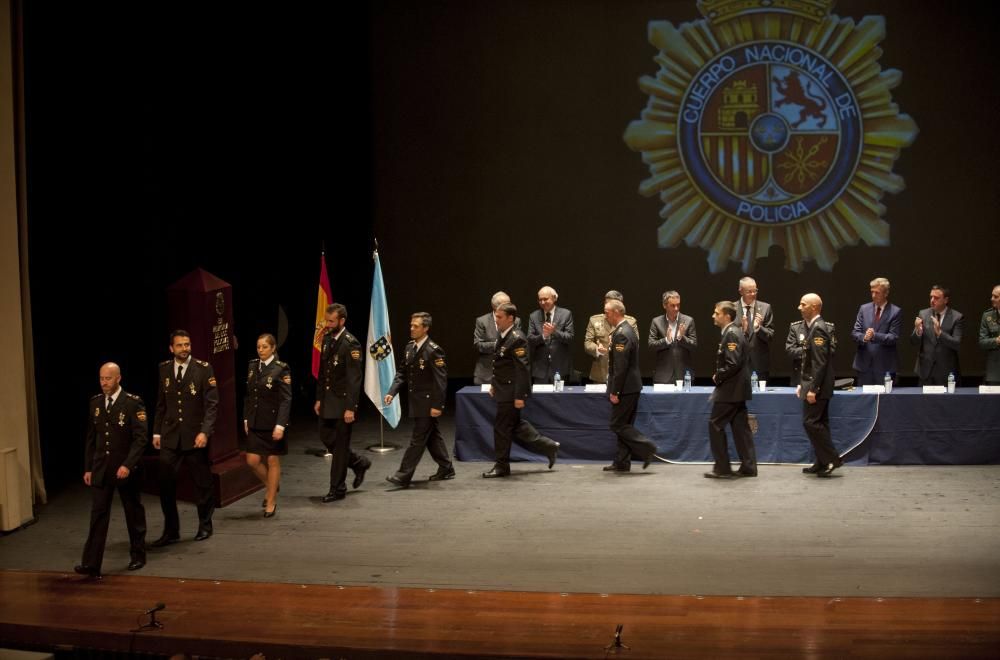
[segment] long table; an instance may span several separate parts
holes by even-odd
[[[919,388],[896,388],[890,395],[864,394],[859,391],[835,393],[830,405],[831,428],[835,447],[849,464],[1000,464],[1000,395],[981,395],[974,389],[960,389],[954,394],[923,394]],[[544,434],[560,442],[560,461],[608,461],[614,454],[617,440],[607,427],[611,405],[605,393],[585,392],[583,387],[566,387],[565,392],[537,392],[530,397],[522,416]],[[707,428],[712,387],[695,387],[689,392],[654,392],[652,387],[645,387],[639,401],[635,426],[656,443],[659,455],[675,463],[711,462]],[[802,402],[794,396],[794,388],[769,388],[766,392],[756,393],[747,406],[759,425],[754,439],[759,463],[811,463],[814,455],[801,423]],[[492,461],[495,402],[478,387],[465,387],[457,393],[455,455],[461,461]],[[544,461],[544,457],[533,455],[514,445],[511,460]],[[730,439],[730,456],[737,457]]]

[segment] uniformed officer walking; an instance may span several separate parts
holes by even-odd
[[[447,391],[447,372],[445,351],[428,336],[432,321],[431,315],[425,312],[413,313],[410,322],[410,341],[406,347],[404,363],[396,373],[395,377],[384,399],[384,404],[389,405],[405,384],[408,392],[409,415],[414,421],[411,441],[395,474],[386,477],[387,481],[403,488],[408,487],[426,447],[438,466],[438,471],[427,479],[433,481],[453,479],[455,472],[438,425],[438,419],[444,411]]]
[[[288,425],[292,398],[290,369],[288,364],[278,359],[276,351],[276,340],[272,334],[264,333],[257,338],[258,358],[249,361],[246,391],[244,402],[244,430],[247,435],[246,462],[267,489],[263,505],[265,518],[274,517],[276,510],[276,498],[279,487],[281,467],[279,456],[288,454],[285,430]]]
[[[117,488],[123,506],[130,544],[130,560],[128,570],[140,570],[146,563],[145,543],[146,525],[145,512],[140,498],[141,486],[141,458],[147,443],[147,417],[144,405],[139,396],[125,392],[120,386],[121,374],[118,364],[109,362],[100,367],[99,376],[102,393],[90,399],[85,451],[85,469],[83,480],[91,489],[92,503],[89,533],[83,552],[81,564],[75,567],[75,572],[96,578],[100,578],[114,492]]]
[[[749,344],[741,327],[735,323],[737,312],[736,305],[728,300],[716,304],[712,317],[714,323],[721,331],[721,338],[716,357],[716,364],[713,379],[715,388],[711,396],[712,405],[708,427],[714,466],[711,471],[704,474],[706,478],[726,479],[757,476],[757,461],[746,401],[752,399],[751,384],[749,373]],[[741,462],[738,472],[732,471],[725,428],[731,426],[735,446]]]
[[[191,337],[186,331],[178,329],[171,332],[169,348],[174,358],[159,364],[159,384],[153,434],[153,446],[160,451],[159,474],[160,502],[164,517],[164,529],[162,535],[149,546],[162,547],[180,540],[179,519],[176,501],[176,479],[183,462],[187,464],[195,487],[199,525],[194,539],[201,542],[213,534],[212,520],[215,504],[208,446],[216,422],[219,395],[213,369],[209,363],[191,357]]]
[[[361,343],[346,329],[347,309],[343,304],[335,303],[326,307],[325,318],[327,329],[323,340],[321,358],[321,370],[317,385],[314,411],[320,419],[320,439],[332,454],[329,492],[321,499],[325,504],[346,497],[346,474],[348,466],[356,473],[352,485],[356,489],[362,484],[366,471],[371,467],[371,462],[353,452],[350,446],[352,431],[361,391],[362,374]]]

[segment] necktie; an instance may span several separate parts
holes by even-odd
[[[667,339],[668,343],[673,341],[674,335],[674,330],[672,325],[668,319],[667,324]]]
[[[183,374],[183,369],[184,369],[183,365],[179,365],[177,371],[176,379],[178,383],[182,380]]]
[[[747,320],[747,326],[746,335],[748,336],[752,333],[753,329],[753,319],[751,315],[751,308],[748,304],[745,308],[745,317]]]
[[[877,307],[875,316],[874,321],[874,325],[876,325],[877,326],[880,320],[881,314],[881,307]]]
[[[109,413],[113,404],[113,400],[111,396],[107,396],[106,407],[106,412]]]
[[[550,312],[546,312],[545,318],[545,322],[547,323],[551,323],[552,319],[552,313]]]

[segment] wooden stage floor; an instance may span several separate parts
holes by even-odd
[[[997,658],[1000,653],[1000,598],[850,598],[677,596],[451,590],[261,583],[111,575],[96,583],[71,573],[0,570],[0,646],[47,648],[57,645],[122,652],[243,657],[259,652],[270,658],[311,657],[352,658],[603,658],[617,624],[624,624],[622,640],[632,648],[617,655],[628,658],[711,658],[737,654],[742,658]],[[167,605],[157,618],[165,624],[161,631],[131,632],[158,601]]]

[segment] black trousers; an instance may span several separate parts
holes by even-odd
[[[803,423],[804,429],[813,447],[816,457],[817,464],[824,466],[828,464],[840,464],[840,459],[832,443],[829,419],[829,399],[817,399],[815,404],[811,404],[803,397]]]
[[[176,486],[177,476],[183,463],[187,464],[196,492],[199,523],[199,530],[211,531],[215,503],[209,457],[207,448],[197,448],[189,450],[172,449],[161,445],[159,471],[160,502],[164,518],[164,533],[170,536],[179,536],[179,519],[176,501]]]
[[[320,439],[332,455],[330,474],[330,487],[329,492],[346,493],[346,476],[348,467],[355,471],[367,467],[371,462],[351,450],[351,437],[354,423],[347,423],[341,418],[334,419],[320,418]]]
[[[452,469],[452,463],[449,457],[445,443],[439,429],[439,418],[433,417],[413,417],[414,424],[410,443],[402,459],[399,469],[394,475],[406,484],[411,480],[426,448],[442,472]]]
[[[742,471],[756,473],[757,465],[752,433],[749,423],[746,402],[713,402],[708,427],[712,454],[715,461],[713,471],[718,475],[732,472],[725,429],[728,424],[732,429],[734,444],[740,459]]]
[[[515,407],[513,401],[509,402],[497,402],[497,410],[494,428],[494,438],[496,466],[509,472],[510,456],[512,444],[516,442],[520,446],[534,453],[542,455],[549,455],[557,448],[554,441],[542,435],[529,423],[521,418],[521,410]]]
[[[92,503],[89,533],[84,548],[81,563],[100,572],[105,548],[111,513],[111,508],[115,490],[118,491],[123,506],[130,543],[130,559],[144,562],[146,557],[145,548],[146,524],[145,511],[140,499],[141,487],[141,477],[133,471],[127,479],[118,480],[113,473],[106,475],[102,486],[91,486]]]
[[[617,436],[617,450],[613,465],[623,469],[629,469],[631,457],[646,461],[657,451],[656,445],[633,426],[637,413],[639,393],[619,395],[619,404],[612,404],[610,423],[610,428]]]

